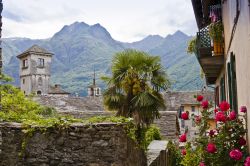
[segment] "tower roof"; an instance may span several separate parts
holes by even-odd
[[[54,54],[47,51],[47,50],[37,45],[34,45],[28,49],[19,55],[18,54],[17,58],[21,58],[28,55],[34,53],[32,54],[40,55],[51,56]]]

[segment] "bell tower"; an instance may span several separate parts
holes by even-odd
[[[43,48],[42,48],[37,45],[33,45],[33,46],[16,57],[20,60],[20,65],[19,69],[20,73],[20,86],[22,91],[27,95],[34,93],[38,95],[41,95],[48,94],[49,88],[49,83],[51,74],[50,73],[52,55],[54,55]]]

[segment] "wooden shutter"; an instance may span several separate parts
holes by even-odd
[[[224,76],[223,76],[220,81],[220,101],[225,101],[226,100],[225,89],[225,80]]]
[[[231,106],[231,109],[235,110],[238,114],[238,106],[237,91],[237,87],[236,72],[236,68],[235,57],[231,51],[230,58],[230,63],[227,64],[228,80],[229,97],[229,101]]]

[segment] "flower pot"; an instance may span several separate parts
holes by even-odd
[[[224,53],[223,43],[221,42],[214,41],[213,44],[214,56],[217,56],[225,54]]]

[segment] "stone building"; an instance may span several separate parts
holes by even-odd
[[[168,92],[164,95],[167,107],[167,111],[173,111],[177,112],[178,116],[178,120],[180,129],[180,133],[182,133],[186,132],[188,137],[191,138],[198,133],[198,129],[195,125],[194,120],[195,117],[200,115],[201,114],[201,110],[199,102],[198,103],[194,97],[196,95],[200,95],[204,96],[204,99],[210,101],[214,101],[214,93],[210,91],[190,91],[186,92],[178,91],[171,91],[173,92]],[[184,112],[188,112],[189,114],[190,119],[188,120],[182,120],[180,115]],[[210,127],[211,129],[215,128],[216,124],[213,117],[212,116],[209,120]]]
[[[54,55],[43,48],[42,48],[37,45],[33,45],[33,46],[16,57],[20,59],[20,87],[23,92],[27,95],[32,94],[30,93],[35,93],[39,95],[48,94],[49,88],[49,83],[51,74],[50,73],[52,55]]]

